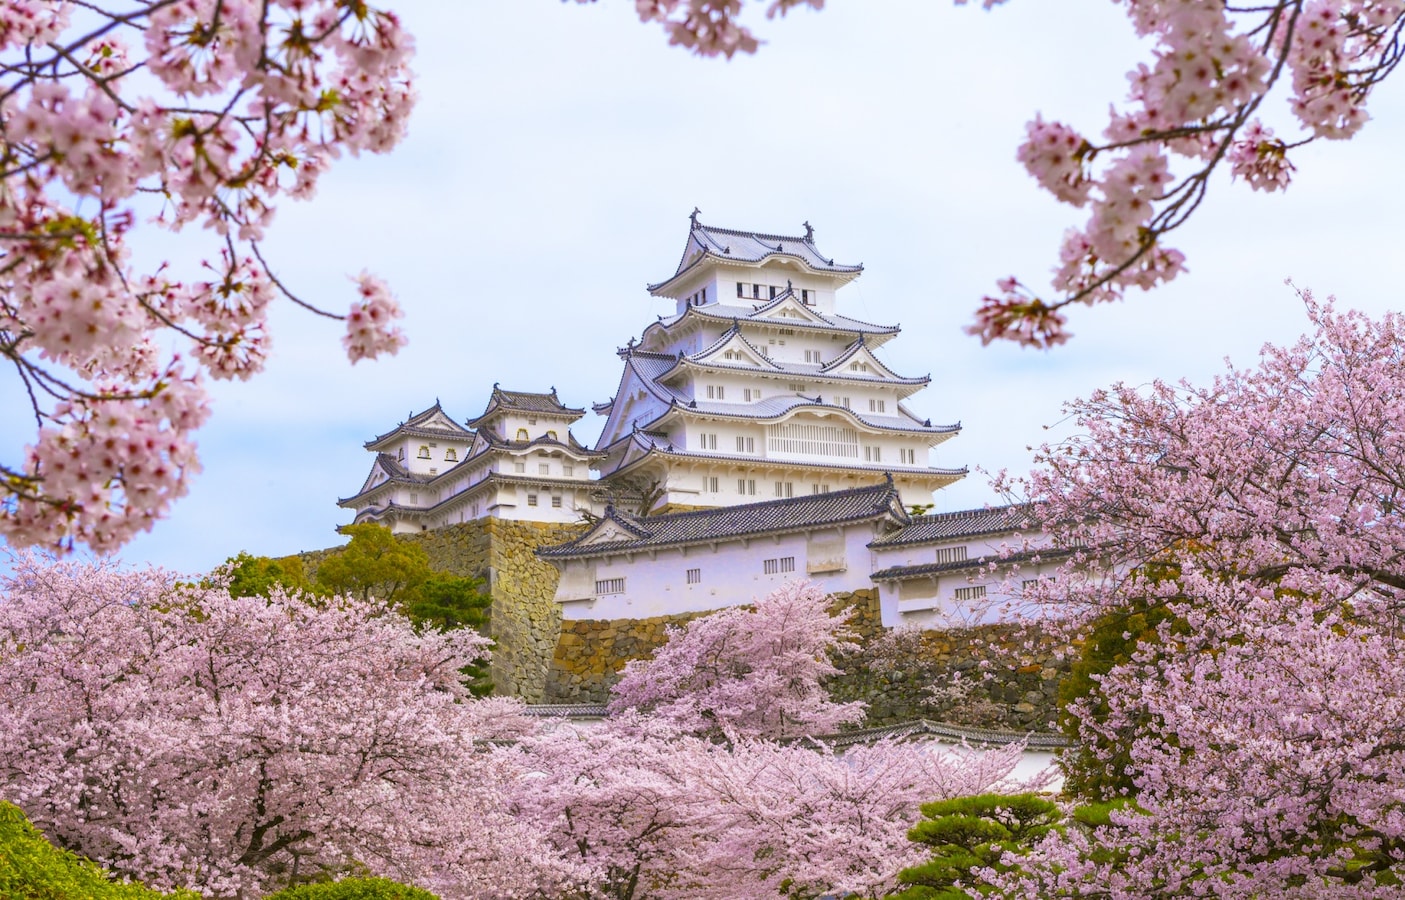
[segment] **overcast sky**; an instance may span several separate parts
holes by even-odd
[[[406,309],[410,345],[392,360],[349,367],[341,352],[338,327],[287,307],[275,315],[275,355],[266,373],[249,384],[217,385],[215,416],[199,437],[205,469],[170,519],[129,546],[122,557],[194,572],[242,550],[275,556],[342,542],[333,529],[351,518],[334,501],[357,491],[373,460],[361,442],[438,400],[460,421],[480,413],[493,383],[520,390],[558,389],[564,402],[584,407],[612,396],[620,373],[615,350],[673,304],[649,297],[643,286],[673,273],[695,205],[707,224],[794,234],[808,219],[825,254],[866,266],[864,275],[839,294],[841,312],[905,329],[879,353],[901,374],[932,374],[932,385],[909,402],[918,415],[964,428],[933,455],[935,465],[1028,469],[1028,446],[1046,440],[1064,401],[1112,382],[1212,377],[1227,356],[1249,365],[1265,341],[1288,342],[1306,328],[1302,309],[1284,277],[1374,313],[1394,306],[1405,269],[1401,147],[1405,145],[1405,78],[1373,98],[1373,122],[1357,140],[1300,151],[1297,181],[1285,196],[1260,195],[1222,178],[1196,219],[1171,243],[1186,252],[1190,272],[1169,287],[1120,305],[1074,312],[1071,344],[1050,353],[981,345],[961,332],[980,298],[1005,274],[1045,287],[1062,229],[1082,218],[1041,193],[1013,159],[1026,122],[1036,111],[1097,133],[1141,54],[1123,13],[1107,0],[1012,3],[991,13],[938,0],[833,0],[821,14],[803,10],[762,28],[768,42],[755,58],[696,60],[635,20],[633,0],[580,5],[552,0],[416,0],[395,5],[417,39],[420,100],[407,141],[390,156],[341,161],[312,202],[284,207],[266,245],[279,276],[308,299],[340,311],[352,298],[347,275],[366,268],[388,279]],[[937,495],[939,511],[980,505],[992,499],[985,477],[975,474]],[[202,248],[150,234],[141,254],[191,267]],[[589,414],[575,434],[591,443],[603,422]]]

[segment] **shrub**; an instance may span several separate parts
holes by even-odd
[[[197,895],[186,890],[170,895],[162,894],[135,883],[115,882],[105,870],[91,861],[54,846],[29,822],[22,811],[12,804],[0,801],[0,896],[12,900],[153,900],[170,897],[182,900],[197,900]]]
[[[440,900],[437,896],[425,890],[386,879],[370,877],[365,878],[353,877],[334,882],[301,885],[285,889],[269,896],[264,900]]]

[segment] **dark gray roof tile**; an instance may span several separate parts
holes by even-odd
[[[870,544],[874,548],[942,541],[991,534],[1038,530],[1039,526],[1027,505],[1009,505],[997,507],[972,509],[914,517],[909,525]]]

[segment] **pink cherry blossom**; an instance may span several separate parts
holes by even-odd
[[[267,310],[280,295],[306,307],[275,277],[258,246],[283,197],[309,198],[332,160],[345,153],[386,152],[400,140],[415,96],[408,64],[413,45],[392,13],[344,0],[261,3],[254,0],[166,0],[134,12],[83,3],[80,24],[71,16],[76,3],[9,0],[0,5],[0,49],[6,71],[0,117],[6,151],[0,200],[0,236],[7,262],[0,286],[0,347],[32,401],[37,437],[21,461],[0,466],[0,531],[11,544],[115,550],[162,515],[198,469],[192,433],[204,421],[203,376],[243,380],[262,371],[269,349]],[[138,191],[165,197],[158,228],[197,226],[213,239],[204,279],[163,264],[147,272],[133,267],[128,249]],[[363,273],[361,297],[347,319],[347,354],[353,361],[399,350],[405,337],[391,324],[400,311],[386,286]],[[132,425],[120,454],[105,420]],[[201,412],[170,419],[162,411],[175,407]],[[139,68],[154,78],[134,79]]]

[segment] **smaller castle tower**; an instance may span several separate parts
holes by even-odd
[[[553,388],[548,394],[504,390],[495,384],[484,412],[463,426],[444,413],[438,402],[388,432],[366,442],[365,447],[378,455],[359,493],[337,501],[340,507],[356,510],[355,522],[376,521],[399,533],[424,531],[484,517],[557,523],[578,522],[583,511],[591,511],[595,486],[589,466],[601,456],[578,443],[569,427],[584,415],[584,410],[564,407]]]

